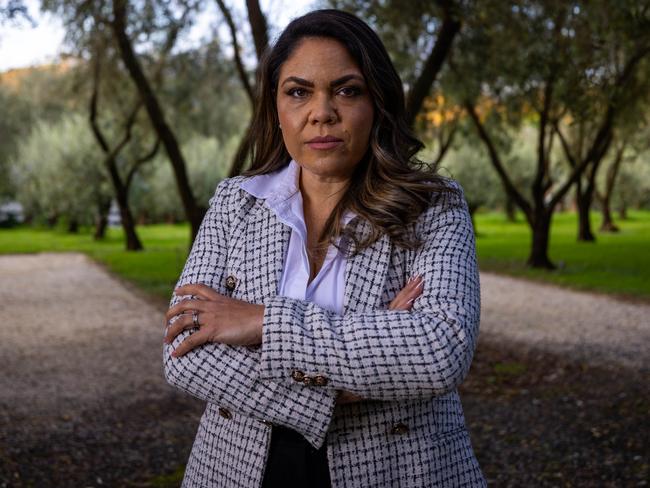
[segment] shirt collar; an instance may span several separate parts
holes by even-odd
[[[292,196],[299,191],[299,182],[300,166],[292,159],[286,166],[267,174],[256,175],[243,181],[239,186],[244,190],[258,198],[267,200],[268,205],[274,207],[279,203],[287,200]]]
[[[297,193],[299,193],[299,184],[300,166],[295,160],[291,159],[287,165],[270,173],[253,176],[244,180],[240,185],[241,188],[257,198],[265,199],[268,207],[276,211],[280,204],[286,202]],[[346,209],[342,218],[343,227],[356,216],[356,213]]]

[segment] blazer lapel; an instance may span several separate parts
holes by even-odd
[[[344,312],[371,310],[383,307],[382,299],[392,251],[392,245],[389,237],[384,234],[375,243],[352,258],[349,258],[345,268],[345,279]],[[362,230],[369,231],[371,225],[364,221],[362,225]]]
[[[246,282],[245,286],[246,294],[250,300],[260,304],[265,298],[277,295],[291,233],[291,228],[278,220],[275,214],[265,204],[263,200],[258,200],[251,210],[252,215],[248,221],[246,233],[246,243],[244,251],[245,256],[244,263]]]

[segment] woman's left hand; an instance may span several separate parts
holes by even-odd
[[[180,316],[168,328],[165,338],[165,343],[171,343],[177,335],[184,330],[197,327],[197,322],[199,329],[187,337],[173,352],[172,356],[179,357],[198,346],[211,342],[215,342],[240,346],[254,346],[262,343],[262,329],[264,310],[264,305],[253,304],[222,295],[206,285],[200,284],[188,284],[175,289],[175,295],[192,295],[197,298],[183,300],[168,310],[165,316],[166,324],[175,316]]]

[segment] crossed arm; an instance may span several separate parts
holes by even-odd
[[[189,325],[189,315],[182,315],[169,325],[164,353],[165,373],[169,382],[193,395],[253,417],[266,419],[299,431],[317,448],[324,440],[339,390],[345,390],[344,401],[362,398],[392,399],[445,393],[455,388],[468,370],[478,328],[478,281],[469,216],[462,206],[453,207],[440,219],[436,208],[423,220],[427,234],[425,246],[416,256],[414,269],[422,274],[426,286],[420,288],[421,297],[413,302],[407,292],[399,299],[413,307],[413,312],[397,308],[337,316],[311,303],[284,297],[274,297],[249,308],[226,296],[220,271],[225,269],[228,221],[227,181],[218,187],[179,282],[179,293],[195,293],[198,299],[181,302],[181,294],[172,298],[171,316],[200,307],[205,321],[226,326],[202,333]],[[327,371],[330,382],[327,388],[297,384],[287,379],[292,369]],[[209,311],[197,288],[183,286],[191,283],[204,283],[218,306]],[[261,336],[262,349],[240,347],[257,343]],[[181,354],[172,358],[172,351],[181,347]],[[239,315],[231,311],[238,308],[245,311]]]

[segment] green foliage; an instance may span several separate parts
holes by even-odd
[[[5,88],[0,85],[0,105],[3,115],[0,119],[0,202],[7,200],[13,197],[15,192],[10,182],[10,159],[15,155],[19,140],[28,133],[32,116],[29,103],[21,96]]]
[[[184,216],[183,208],[179,197],[171,167],[163,154],[157,157],[151,167],[147,168],[134,184],[133,197],[133,205],[136,215],[154,222],[183,220]],[[238,143],[238,138],[234,137],[222,144],[215,138],[195,134],[192,138],[183,144],[182,149],[187,161],[190,181],[198,202],[206,206],[214,193],[217,183],[227,176],[231,159]]]
[[[170,58],[165,71],[165,77],[160,92],[161,99],[165,104],[172,124],[181,139],[186,141],[198,135],[206,137],[215,137],[221,144],[226,143],[234,137],[239,138],[245,129],[251,113],[250,103],[234,70],[233,62],[225,58],[221,45],[215,39],[202,46],[178,52]]]
[[[436,2],[411,1],[407,2],[396,0],[330,0],[321,2],[324,7],[337,8],[356,14],[370,24],[380,37],[385,45],[398,72],[406,85],[411,86],[415,81],[436,40],[435,34],[441,23],[441,14],[442,10]]]
[[[621,167],[614,190],[613,199],[613,209],[626,207],[650,209],[650,150],[628,161],[624,161]]]
[[[100,199],[105,199],[110,192],[102,164],[103,157],[93,138],[86,119],[81,115],[73,113],[65,116],[57,122],[38,121],[27,139],[19,148],[11,164],[12,174],[11,178],[16,190],[16,197],[23,205],[28,216],[41,216],[48,219],[63,217],[82,223],[91,223],[94,219],[96,207]]]

